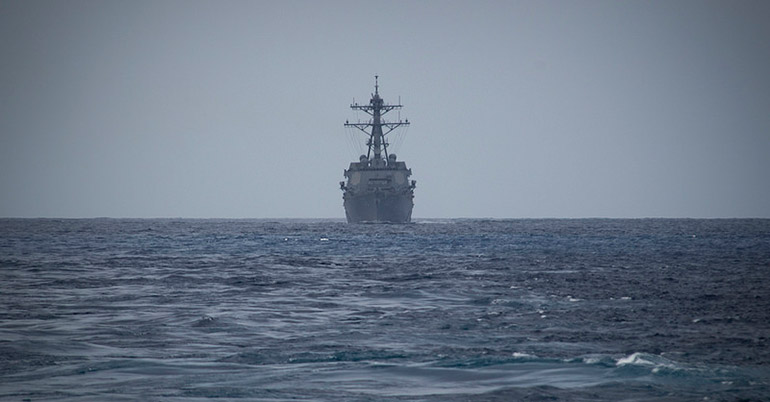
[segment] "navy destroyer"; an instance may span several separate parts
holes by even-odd
[[[354,122],[346,121],[345,126],[358,129],[368,136],[368,150],[366,155],[361,155],[358,162],[352,162],[343,175],[348,180],[340,182],[340,187],[343,192],[343,202],[348,223],[380,222],[389,223],[407,223],[411,221],[414,191],[417,182],[409,179],[411,172],[404,161],[398,161],[395,153],[388,153],[388,143],[384,136],[400,127],[410,125],[408,120],[385,121],[382,117],[390,111],[401,109],[401,104],[386,104],[379,94],[378,76],[375,76],[375,91],[368,105],[351,104],[351,109],[364,112],[372,118],[365,122]]]

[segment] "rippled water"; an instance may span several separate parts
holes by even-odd
[[[0,398],[11,400],[71,399],[78,400],[189,400],[209,398],[272,400],[586,400],[766,400],[770,393],[770,220],[468,220],[428,221],[407,225],[349,225],[335,221],[193,220],[52,220],[0,219]]]

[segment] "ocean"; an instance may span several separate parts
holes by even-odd
[[[91,401],[122,400],[189,401],[201,400],[468,401],[546,400],[551,401],[737,401],[770,400],[770,219],[650,219],[422,220],[406,225],[351,225],[334,220],[39,219],[0,219],[0,400],[22,401],[55,400]]]

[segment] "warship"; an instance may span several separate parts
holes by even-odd
[[[399,161],[394,153],[388,153],[388,143],[384,136],[399,128],[410,124],[408,120],[385,121],[382,117],[389,112],[403,108],[400,104],[386,104],[379,94],[378,76],[375,76],[375,91],[367,105],[351,104],[351,109],[365,112],[371,118],[364,122],[345,122],[344,126],[355,128],[366,134],[368,150],[366,155],[361,155],[358,162],[352,162],[344,172],[345,181],[340,182],[340,187],[343,192],[343,203],[348,223],[407,223],[411,221],[414,192],[416,181],[408,179],[412,173],[404,161]]]

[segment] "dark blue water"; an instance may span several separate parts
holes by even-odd
[[[209,398],[268,400],[416,400],[439,401],[492,400],[770,400],[770,220],[461,220],[420,222],[408,225],[349,225],[334,221],[189,220],[26,220],[0,219],[0,400],[191,400]]]

